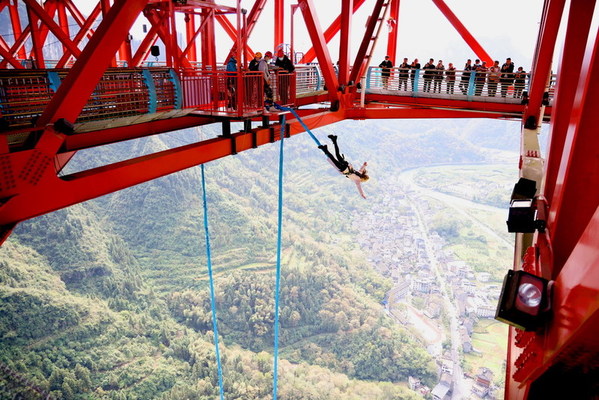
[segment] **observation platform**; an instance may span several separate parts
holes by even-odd
[[[264,116],[264,88],[262,72],[248,72],[234,73],[218,70],[189,69],[180,71],[164,67],[109,69],[103,76],[74,125],[73,135],[163,120],[167,121],[182,117],[204,117],[215,121],[230,120],[249,120]],[[473,117],[472,112],[483,112],[485,117],[495,114],[497,118],[520,118],[527,100],[528,74],[523,82],[514,84],[514,79],[492,83],[488,75],[456,70],[455,80],[428,78],[423,70],[413,70],[414,74],[405,78],[405,72],[393,67],[388,77],[383,76],[381,68],[369,67],[365,81],[354,89],[363,93],[362,104],[355,103],[355,112],[349,117],[362,118],[370,109],[377,110],[377,116],[368,114],[368,118],[397,118],[402,106],[410,106],[410,116],[419,119],[418,107],[452,110],[458,118],[461,111],[465,117]],[[69,69],[48,69],[12,70],[0,70],[0,133],[5,136],[10,150],[26,149],[34,134],[36,120],[50,102],[68,73]],[[271,84],[275,102],[284,106],[298,107],[328,101],[327,92],[319,65],[298,65],[294,73],[272,71]],[[555,83],[554,77],[550,83],[546,98],[546,105],[551,105]]]

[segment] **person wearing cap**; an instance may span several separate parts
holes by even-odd
[[[508,56],[505,63],[501,66],[501,97],[505,98],[507,94],[508,87],[513,83],[514,79],[514,73],[513,75],[515,65]]]
[[[262,58],[262,53],[258,52],[256,52],[253,59],[250,62],[248,68],[251,71],[258,71],[258,65]]]
[[[287,71],[287,72],[292,73],[295,69],[295,68],[292,62],[284,52],[281,48],[277,53],[277,58],[275,61],[275,66],[276,66]]]
[[[295,68],[291,60],[287,56],[281,48],[277,52],[277,57],[275,61],[276,73],[277,80],[278,102],[284,105],[290,103],[291,93],[290,94],[291,82],[291,78],[289,74],[293,73]]]
[[[269,112],[269,107],[273,105],[273,93],[271,83],[271,76],[268,65],[272,57],[272,52],[268,51],[264,53],[264,58],[259,62],[258,66],[258,70],[263,73],[264,83],[265,107]]]
[[[386,55],[384,60],[379,64],[379,68],[382,68],[381,76],[382,78],[383,87],[385,90],[388,89],[388,84],[389,78],[391,74],[391,69],[393,66],[393,64],[388,55]]]

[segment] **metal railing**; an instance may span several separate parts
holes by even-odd
[[[263,73],[251,71],[237,72],[202,70],[186,70],[180,76],[183,97],[183,108],[193,108],[206,113],[241,117],[248,114],[255,114],[264,110],[265,96],[268,90]],[[271,71],[269,85],[273,96],[272,100],[282,105],[291,105],[295,103],[295,73],[290,73],[279,71]]]
[[[81,112],[76,122],[117,118],[169,110],[181,108],[181,93],[179,80],[174,71],[166,68],[148,69],[118,69],[108,69],[98,83]],[[68,69],[49,70],[0,70],[0,129],[6,130],[32,126],[50,101],[69,71]]]
[[[482,72],[458,70],[452,71],[431,69],[427,70],[421,69],[401,69],[396,67],[384,72],[382,68],[376,67],[370,67],[367,72],[366,89],[370,91],[403,96],[424,97],[443,97],[459,99],[466,99],[470,101],[487,101],[519,103],[525,98],[529,89],[530,77],[529,73],[495,74],[488,72]],[[547,89],[550,103],[553,99],[554,87],[556,82],[555,75],[552,75]]]
[[[106,70],[75,123],[116,118],[181,109],[195,109],[204,113],[217,113],[224,116],[241,117],[262,112],[266,86],[261,72],[246,71],[230,73],[222,69],[188,69],[178,73],[168,68],[116,68]],[[396,67],[384,74],[382,68],[370,67],[367,72],[366,92],[415,97],[439,97],[480,101],[519,103],[527,93],[529,74],[493,77],[490,73],[456,70],[454,76],[444,69],[440,75],[438,70],[402,70]],[[70,69],[12,69],[0,71],[0,130],[11,130],[33,126],[68,73]],[[283,105],[294,105],[297,96],[324,90],[324,82],[318,64],[296,66],[295,72],[290,74],[282,70],[271,70],[270,87],[273,93],[273,101]],[[549,104],[553,98],[556,75],[552,75],[548,88]]]

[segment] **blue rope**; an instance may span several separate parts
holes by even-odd
[[[281,259],[282,237],[282,220],[283,198],[283,163],[284,159],[283,154],[286,119],[285,115],[283,113],[281,121],[280,144],[279,177],[279,184],[278,188],[279,192],[278,203],[278,222],[277,245],[277,260],[276,273],[275,296],[275,309],[274,332],[274,347],[273,400],[277,400],[278,363],[279,343],[279,306],[281,271]]]
[[[205,236],[207,260],[207,265],[209,277],[210,289],[210,295],[212,314],[212,318],[214,338],[216,358],[218,371],[218,378],[220,395],[220,399],[224,400],[224,396],[223,377],[219,346],[216,305],[215,300],[215,295],[213,275],[212,269],[210,239],[209,236],[208,217],[207,198],[206,192],[205,177],[205,169],[202,163],[201,168],[202,182],[203,198],[204,220]]]
[[[277,109],[284,111],[288,111],[292,113],[297,119],[305,130],[311,137],[313,139],[317,146],[320,146],[321,144],[317,138],[305,124],[295,110],[291,108],[283,106],[281,106],[275,103],[274,106]]]

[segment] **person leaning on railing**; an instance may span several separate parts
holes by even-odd
[[[275,61],[275,67],[278,69],[277,74],[277,85],[278,99],[277,101],[281,104],[288,104],[290,95],[289,96],[290,84],[289,74],[293,73],[295,67],[292,62],[284,52],[282,49],[279,49],[277,53],[277,57]],[[280,71],[283,71],[288,74],[280,75]]]
[[[468,93],[469,82],[471,74],[471,72],[473,68],[471,64],[471,59],[468,59],[464,67],[461,77],[459,86],[461,91],[462,91],[462,94],[467,95]]]
[[[268,112],[269,111],[269,107],[273,105],[273,93],[271,83],[271,76],[269,68],[269,63],[272,58],[272,52],[268,51],[264,53],[264,58],[260,60],[258,66],[258,70],[263,73],[264,83],[264,88],[265,100],[264,105]]]
[[[407,82],[410,71],[410,65],[408,62],[408,58],[404,58],[402,64],[400,64],[399,69],[399,81],[398,90],[402,90],[402,85],[404,91],[407,91]]]
[[[425,70],[423,74],[424,81],[423,92],[430,92],[431,84],[431,82],[436,73],[435,71],[436,67],[434,63],[434,59],[431,58],[427,64],[426,63],[422,70]]]
[[[487,66],[485,61],[483,61],[481,65],[477,66],[475,71],[475,93],[476,97],[481,95],[485,85],[486,81],[486,77],[488,70]]]
[[[236,89],[236,81],[237,61],[234,55],[231,55],[226,65],[227,77],[226,85],[227,87],[227,109],[237,110]]]
[[[453,64],[454,63],[449,63],[447,69],[445,73],[446,77],[446,93],[449,94],[454,94],[454,88],[456,77],[456,69]]]
[[[444,72],[445,68],[441,60],[440,59],[436,67],[436,72],[433,78],[434,78],[433,91],[435,93],[441,93],[441,88],[442,82],[444,78]]]
[[[383,86],[384,89],[388,89],[388,86],[389,78],[391,74],[391,68],[393,67],[393,63],[388,55],[386,55],[384,60],[379,64],[379,68],[382,68],[382,72],[381,74]]]
[[[501,66],[501,97],[506,97],[508,88],[514,81],[514,64],[508,56],[505,63]]]
[[[411,69],[410,76],[410,82],[411,90],[415,90],[414,85],[414,83],[416,75],[420,69],[421,68],[421,64],[419,62],[417,58],[411,63],[410,68]]]
[[[524,72],[523,67],[518,67],[517,71],[514,75],[514,98],[520,98],[522,97],[522,93],[525,87],[525,83],[527,75],[525,71]]]
[[[488,81],[488,95],[493,98],[496,94],[497,88],[500,78],[501,73],[501,69],[499,65],[499,61],[495,60],[494,65],[489,68]]]

